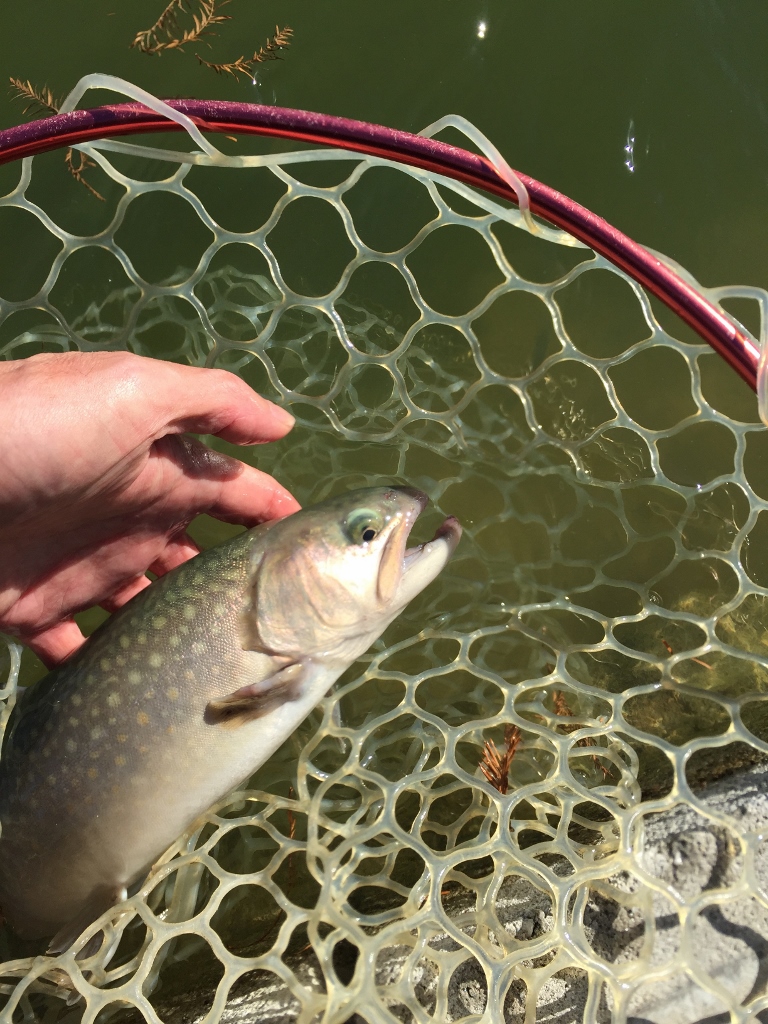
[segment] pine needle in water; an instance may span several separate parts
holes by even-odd
[[[52,91],[46,86],[39,88],[35,86],[28,80],[23,81],[11,76],[10,80],[12,97],[27,102],[23,113],[29,113],[33,111],[44,115],[57,114],[61,105],[61,101],[54,98]],[[65,161],[68,171],[76,181],[82,185],[97,199],[104,201],[104,197],[84,178],[84,172],[87,168],[97,166],[84,153],[78,152],[78,161],[75,160],[75,152],[72,148],[68,148],[65,153]]]
[[[555,714],[561,717],[573,717],[573,712],[561,691],[554,691],[553,696]],[[606,780],[611,777],[613,770],[613,764],[609,769],[605,766],[599,757],[593,753],[591,758],[596,767],[600,770]],[[576,747],[594,747],[598,745],[593,737],[584,737],[576,743]],[[575,723],[563,724],[560,727],[561,732],[566,734],[574,731],[580,727]]]
[[[504,754],[500,753],[495,743],[492,739],[486,741],[483,748],[483,756],[479,766],[487,781],[502,794],[507,794],[509,783],[509,770],[522,738],[519,728],[514,725],[507,725],[504,734],[505,745]]]
[[[206,36],[214,34],[213,27],[231,19],[228,15],[223,15],[218,12],[230,0],[199,0],[199,11],[191,15],[193,25],[182,31],[177,20],[182,13],[192,13],[187,0],[171,0],[151,28],[138,32],[131,45],[145,53],[152,55],[173,49],[183,50],[184,46],[197,42]]]
[[[93,196],[101,201],[105,201],[103,196],[85,179],[83,172],[89,167],[96,167],[96,163],[88,158],[86,154],[78,151],[79,162],[75,164],[75,151],[71,148],[66,151],[65,160],[68,169],[73,178],[79,183],[83,185]]]
[[[57,114],[62,101],[55,99],[51,90],[46,86],[39,88],[35,87],[29,80],[24,81],[10,76],[10,80],[12,97],[26,101],[26,105],[24,109],[25,114],[33,111],[44,115]]]
[[[281,29],[276,24],[274,35],[266,41],[265,46],[261,47],[249,58],[241,56],[234,61],[227,63],[221,63],[209,62],[196,53],[197,58],[200,63],[221,75],[226,74],[232,75],[238,81],[241,74],[247,77],[253,77],[255,64],[281,59],[278,50],[288,47],[294,30],[288,26]]]
[[[176,27],[178,13],[185,9],[186,0],[171,0],[154,24],[148,29],[138,32],[130,46],[136,48],[146,53],[156,53],[161,46],[160,36],[165,34],[168,38]]]

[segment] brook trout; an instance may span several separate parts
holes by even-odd
[[[389,487],[352,492],[250,530],[180,566],[139,594],[98,629],[74,656],[20,696],[6,731],[0,763],[0,908],[15,931],[26,938],[51,938],[50,952],[64,950],[89,923],[122,898],[167,847],[211,805],[242,783],[274,752],[325,694],[329,687],[445,565],[462,533],[457,520],[448,518],[430,542],[406,549],[407,536],[428,498],[411,488]]]

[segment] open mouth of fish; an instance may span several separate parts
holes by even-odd
[[[455,517],[449,515],[439,527],[431,540],[405,548],[402,557],[402,572],[398,595],[401,599],[410,600],[410,595],[417,593],[440,572],[456,548],[462,533],[461,525]],[[418,517],[428,504],[428,498],[424,493],[413,488],[401,488],[415,499],[416,505],[409,526],[409,534]]]
[[[427,554],[438,545],[443,546],[449,555],[454,551],[460,539],[462,532],[462,528],[458,520],[452,516],[448,516],[438,528],[431,540],[405,549],[403,560],[404,571],[408,569],[409,563]]]

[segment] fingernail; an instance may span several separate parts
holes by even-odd
[[[295,424],[295,417],[282,407],[275,405],[273,415],[277,425],[285,429],[286,432],[290,430]]]

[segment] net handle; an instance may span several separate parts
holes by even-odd
[[[175,110],[187,115],[201,131],[261,135],[332,146],[412,165],[448,176],[517,204],[515,192],[485,157],[433,139],[366,122],[295,109],[226,101],[184,99],[163,101]],[[531,212],[553,225],[565,230],[616,265],[663,302],[718,352],[752,389],[756,389],[759,348],[756,342],[733,323],[727,315],[657,256],[578,203],[525,174],[516,172],[529,194]],[[56,148],[72,146],[112,136],[184,129],[178,124],[137,103],[122,103],[56,115],[0,131],[0,164]]]

